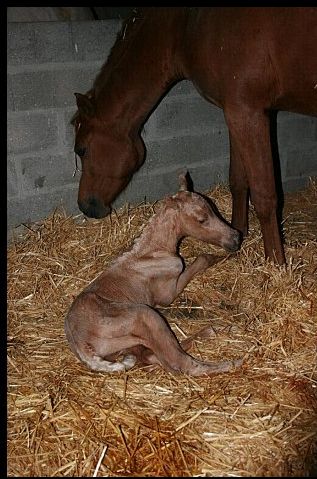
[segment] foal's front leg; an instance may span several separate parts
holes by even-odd
[[[205,271],[209,267],[219,262],[223,258],[215,255],[207,254],[201,254],[187,267],[183,271],[178,278],[176,286],[176,290],[175,299],[183,290],[186,286],[197,273]]]

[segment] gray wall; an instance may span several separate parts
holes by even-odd
[[[8,169],[8,230],[24,222],[31,222],[43,218],[61,204],[68,212],[78,214],[77,197],[79,174],[74,177],[73,130],[69,122],[76,109],[74,92],[87,92],[108,54],[122,23],[118,20],[105,21],[16,23],[8,23],[8,63],[7,76],[8,98]],[[147,159],[128,187],[116,201],[115,206],[119,206],[128,201],[132,203],[160,198],[164,194],[173,193],[177,187],[175,171],[186,164],[192,175],[196,189],[205,190],[217,183],[228,181],[229,154],[228,135],[222,111],[203,100],[189,82],[185,81],[175,86],[164,99],[146,123],[143,136],[147,149]],[[278,116],[278,137],[283,185],[285,190],[296,189],[306,185],[309,175],[317,176],[317,118],[280,112]]]

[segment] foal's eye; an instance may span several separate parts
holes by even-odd
[[[198,222],[202,224],[203,223],[208,219],[205,217],[204,218],[200,218],[199,217]]]
[[[86,152],[86,148],[77,146],[75,146],[74,150],[75,154],[82,158],[85,154]]]

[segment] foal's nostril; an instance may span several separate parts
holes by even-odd
[[[242,237],[241,233],[237,231],[233,231],[231,238],[230,237],[230,242],[227,243],[225,247],[228,251],[233,252],[237,251],[240,248]]]
[[[82,201],[78,201],[78,205],[80,210],[87,216],[91,218],[95,218],[98,219],[103,218],[109,214],[111,210],[110,206],[106,205],[104,205],[104,203],[97,199],[93,197],[90,197],[86,200]]]
[[[234,249],[235,251],[239,249],[241,245],[243,236],[242,235],[239,231],[237,231],[235,232],[234,241]]]

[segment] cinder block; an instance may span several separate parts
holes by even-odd
[[[119,207],[128,202],[134,205],[146,199],[146,201],[153,201],[158,200],[167,195],[173,194],[178,191],[178,178],[179,172],[187,170],[190,174],[193,181],[195,190],[202,192],[210,190],[214,185],[226,182],[228,178],[229,159],[227,157],[222,164],[213,163],[189,165],[185,168],[184,164],[178,164],[174,162],[164,168],[151,170],[147,167],[146,162],[143,166],[134,176],[126,188],[113,204],[115,207]]]
[[[115,42],[117,35],[121,28],[121,20],[108,20],[106,21],[71,22],[71,36],[73,47],[75,61],[90,61],[99,60],[103,63],[106,61],[112,47]]]
[[[8,24],[7,46],[8,60],[8,66],[19,65],[24,65],[40,63],[73,61],[74,57],[74,53],[71,38],[71,24],[67,22],[37,22],[33,23],[25,22],[20,22],[16,23],[12,22]]]
[[[133,177],[125,189],[116,199],[113,203],[113,208],[118,208],[126,203],[130,203],[131,205],[135,205],[147,199],[148,194],[150,189],[148,183],[149,178],[147,173],[144,169],[141,173],[140,169]]]
[[[229,180],[229,157],[225,157],[216,162],[189,166],[188,170],[192,178],[195,190],[201,192],[206,192],[208,191],[218,184],[227,184]]]
[[[22,191],[26,194],[33,194],[41,191],[46,192],[51,189],[79,183],[79,175],[73,176],[73,173],[75,168],[74,155],[69,151],[62,155],[53,155],[47,154],[40,156],[27,157],[21,160],[20,164],[22,183]]]
[[[97,66],[82,65],[79,67],[72,67],[60,69],[44,71],[28,71],[23,73],[11,74],[11,81],[12,83],[11,90],[13,97],[14,108],[19,111],[33,109],[56,108],[65,107],[74,105],[74,92],[79,92],[84,93],[91,88],[94,79],[98,70]]]
[[[51,191],[47,193],[38,193],[25,197],[23,201],[15,198],[8,199],[7,206],[7,227],[9,230],[18,226],[22,223],[30,224],[36,221],[45,219],[49,214],[53,213],[56,208],[63,207],[68,214],[76,214],[80,213],[77,204],[77,188],[70,188],[72,187]]]
[[[173,96],[180,95],[184,95],[195,96],[199,97],[200,95],[190,80],[183,80],[173,86],[171,90],[167,93],[166,98],[172,98]]]
[[[73,101],[74,105],[72,109],[67,109],[63,114],[63,126],[62,133],[63,131],[63,136],[62,140],[63,144],[69,148],[73,149],[75,137],[74,127],[71,123],[71,120],[77,109],[76,104],[75,96],[73,94]]]
[[[125,201],[129,201],[132,205],[144,200],[149,201],[153,201],[158,200],[167,195],[176,193],[178,186],[178,182],[177,173],[173,174],[173,170],[177,170],[177,165],[172,165],[170,168],[171,173],[165,170],[159,173],[155,173],[146,169],[144,174],[136,174],[128,186],[125,193]]]
[[[198,163],[210,163],[211,167],[216,161],[218,169],[222,163],[226,163],[229,155],[229,149],[228,134],[223,130],[219,129],[216,134],[210,134],[198,136],[180,136],[170,139],[163,139],[159,141],[152,141],[146,143],[147,152],[146,159],[149,168],[153,169],[168,167],[173,164],[180,164],[185,166],[189,166]]]
[[[14,109],[13,95],[12,92],[11,80],[10,76],[7,76],[7,111],[13,111]]]
[[[8,198],[12,197],[17,196],[19,192],[18,183],[17,173],[16,172],[14,160],[8,159],[7,162],[7,196]]]
[[[304,141],[312,141],[315,139],[315,135],[317,122],[317,118],[309,116],[296,114],[292,114],[288,113],[286,116],[284,112],[279,112],[277,118],[277,122],[278,142],[279,150],[287,148],[291,145],[297,145],[301,146]]]
[[[293,192],[298,191],[304,189],[308,186],[309,182],[309,178],[307,177],[300,177],[298,178],[294,178],[288,179],[283,182],[283,190],[285,193],[288,192]]]
[[[25,112],[24,114],[18,113],[9,113],[7,123],[8,128],[7,133],[7,144],[8,152],[14,154],[27,153],[53,147],[57,145],[58,141],[58,130],[56,113],[51,112],[43,113],[31,112]]]
[[[223,112],[218,108],[200,97],[192,97],[184,96],[184,98],[177,97],[177,99],[167,101],[165,98],[153,114],[155,119],[156,124],[152,131],[151,138],[169,138],[186,133],[191,134],[200,134],[222,130],[226,127]]]
[[[304,147],[298,147],[298,149],[294,149],[287,152],[287,156],[285,176],[285,181],[290,177],[300,177],[307,176],[315,174],[317,175],[317,142],[315,145],[314,143],[310,145],[306,143]]]
[[[121,22],[118,20],[107,20],[107,21],[55,22],[40,22],[8,23],[7,45],[8,49],[8,65],[12,66],[47,63],[50,62],[54,63],[78,61],[91,61],[98,60],[105,61],[116,38],[117,33],[121,27]]]

